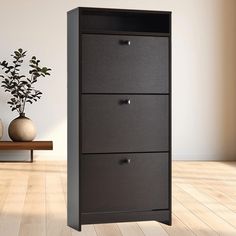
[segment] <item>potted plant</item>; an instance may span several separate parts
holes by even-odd
[[[14,141],[32,141],[36,136],[36,130],[31,120],[25,116],[25,108],[27,104],[31,104],[38,101],[42,97],[42,92],[36,89],[35,85],[40,77],[45,77],[50,75],[49,71],[52,69],[40,66],[40,61],[34,56],[30,59],[29,64],[29,75],[27,76],[20,73],[20,70],[27,52],[21,49],[17,49],[11,56],[13,57],[13,61],[11,65],[5,61],[0,62],[0,66],[1,66],[4,73],[0,75],[0,79],[2,79],[1,85],[11,96],[8,102],[12,111],[16,111],[19,113],[19,117],[18,117],[11,122],[9,126],[8,131],[10,138]]]

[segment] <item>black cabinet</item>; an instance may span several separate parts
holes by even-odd
[[[169,150],[169,136],[168,138],[169,120],[168,109],[169,99],[169,95],[130,95],[82,95],[82,111],[81,115],[82,127],[82,153],[105,153],[128,152],[165,152]]]
[[[168,209],[168,187],[168,178],[169,174],[168,161],[168,154],[164,153],[137,153],[133,154],[106,154],[84,155],[81,159],[81,209],[83,213],[96,212],[105,212],[147,211]]]
[[[165,12],[129,10],[85,8],[78,8],[68,12],[68,225],[76,229],[81,230],[81,224],[87,224],[145,220],[156,220],[164,223],[171,224],[171,12]]]
[[[168,93],[169,91],[168,83],[169,73],[169,37],[164,37],[117,35],[106,35],[82,34],[82,92],[87,93]]]

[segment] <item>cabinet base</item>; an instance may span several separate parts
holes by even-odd
[[[155,211],[134,212],[122,212],[116,213],[112,212],[106,213],[82,213],[81,216],[81,224],[89,224],[106,223],[123,222],[138,221],[142,221],[153,220],[166,224],[171,225],[171,212],[168,210],[157,210]]]
[[[111,212],[103,213],[81,213],[80,218],[80,223],[72,225],[69,221],[67,225],[76,230],[81,231],[81,225],[91,224],[112,223],[122,222],[143,221],[157,221],[171,226],[172,222],[171,211],[169,210],[156,210],[152,211],[148,211],[128,212]]]

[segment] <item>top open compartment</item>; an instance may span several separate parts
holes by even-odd
[[[119,33],[138,33],[140,32],[154,34],[170,34],[170,12],[149,11],[131,10],[108,9],[80,8],[80,31],[87,33],[91,32],[98,33],[114,32]]]

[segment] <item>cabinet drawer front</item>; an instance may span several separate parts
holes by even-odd
[[[103,153],[126,152],[156,152],[169,151],[169,144],[168,140],[169,134],[168,126],[169,124],[168,103],[169,95],[86,95],[82,95],[82,153]]]
[[[168,171],[169,163],[169,158],[167,153],[143,153],[141,154],[107,154],[85,155],[81,157],[81,199],[82,211],[83,213],[92,212],[137,211],[153,210],[168,209],[169,197],[169,175]]]
[[[168,37],[133,36],[105,35],[86,35],[82,35],[82,91],[85,93],[168,93],[169,69],[168,65],[169,63],[169,41]]]

